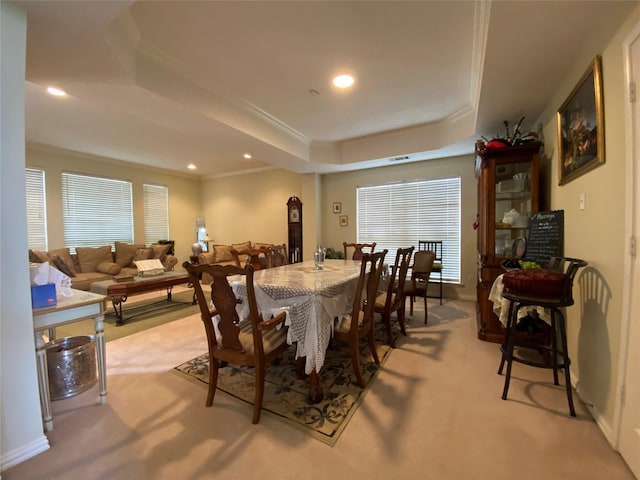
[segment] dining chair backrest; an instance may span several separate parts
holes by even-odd
[[[348,248],[354,248],[352,256],[352,260],[361,260],[363,253],[363,248],[368,248],[371,250],[367,253],[373,253],[375,249],[376,242],[368,243],[351,243],[343,242],[344,258],[347,259],[348,257]]]
[[[246,264],[249,264],[253,266],[254,270],[260,270],[268,267],[269,263],[268,257],[269,255],[269,247],[263,246],[257,248],[252,248],[239,250],[233,249],[230,251],[235,262],[236,267],[244,267],[243,263],[243,259],[246,259]]]
[[[419,250],[413,255],[414,261],[412,267],[412,277],[420,276],[422,280],[428,281],[435,259],[435,252],[428,250]]]
[[[375,305],[375,301],[383,268],[384,259],[388,251],[386,249],[380,252],[370,254],[366,253],[362,255],[360,272],[352,306],[351,319],[361,318],[361,321],[351,321],[351,333],[357,336],[356,331],[361,330],[367,330],[372,327]]]
[[[288,260],[287,247],[285,243],[280,245],[272,245],[269,249],[269,266],[270,268],[289,264]]]
[[[387,292],[385,304],[385,308],[390,308],[391,304],[403,299],[407,274],[415,247],[414,246],[406,248],[398,248],[394,264],[391,269],[387,285]]]

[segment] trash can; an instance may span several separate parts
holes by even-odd
[[[96,353],[94,336],[76,336],[57,339],[47,344],[46,349],[50,395],[51,400],[58,400],[70,397],[86,391],[97,383]]]

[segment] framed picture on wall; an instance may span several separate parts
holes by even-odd
[[[605,162],[604,141],[603,87],[602,76],[601,57],[597,55],[571,93],[559,109],[557,113],[558,143],[559,185],[563,185],[571,181]]]
[[[348,226],[348,216],[346,215],[342,215],[339,217],[340,225],[341,226]]]
[[[341,203],[339,202],[334,202],[333,205],[333,213],[341,213]]]

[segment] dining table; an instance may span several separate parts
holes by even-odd
[[[318,374],[322,368],[335,323],[335,319],[351,312],[361,267],[361,261],[337,259],[326,259],[320,267],[313,261],[307,261],[254,271],[254,288],[258,307],[265,319],[283,310],[287,312],[286,325],[288,324],[287,343],[296,345],[296,357],[298,361],[298,375],[310,378],[309,402],[314,403],[321,401],[323,394],[319,383]],[[239,297],[246,298],[246,286],[240,281],[236,281],[234,286]]]

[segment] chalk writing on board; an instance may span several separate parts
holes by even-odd
[[[551,256],[561,256],[563,247],[564,221],[564,211],[561,210],[539,212],[532,215],[531,220],[526,252],[524,256],[525,259],[536,262],[542,265],[546,264]]]

